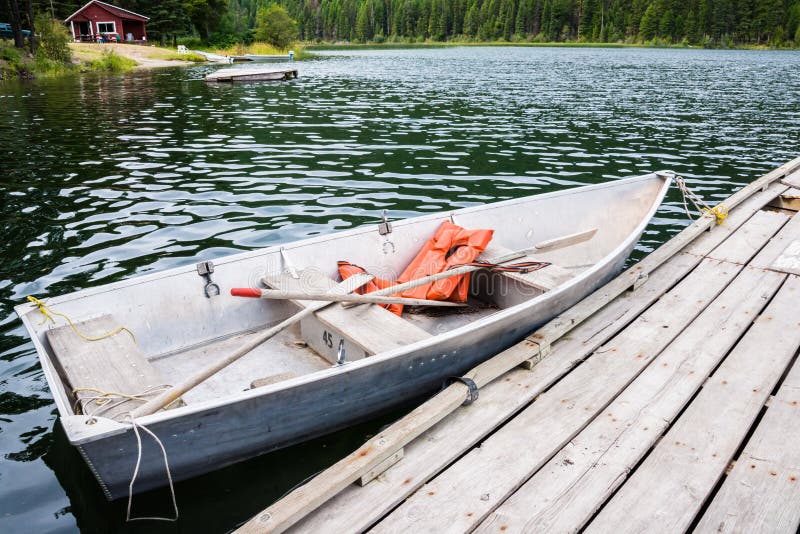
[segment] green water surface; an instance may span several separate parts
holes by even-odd
[[[88,469],[60,432],[53,401],[32,345],[11,309],[28,295],[57,295],[150,272],[378,221],[382,209],[400,218],[667,169],[678,171],[710,203],[723,199],[739,187],[800,153],[800,52],[631,49],[454,47],[450,48],[327,51],[320,59],[299,63],[300,78],[292,83],[209,86],[201,80],[214,66],[134,72],[124,76],[91,76],[0,84],[0,524],[0,532],[227,531],[310,475],[354,448],[398,413],[292,449],[280,451],[176,485],[181,518],[177,524],[124,523],[125,502],[107,503]],[[643,256],[687,223],[677,191],[672,191],[637,247],[634,259]],[[169,495],[163,490],[137,497],[135,514],[169,514]]]

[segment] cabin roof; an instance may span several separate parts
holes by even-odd
[[[92,0],[86,4],[71,15],[64,22],[69,22],[83,11],[93,4],[95,4],[111,14],[123,19],[130,19],[145,22],[151,20],[145,16],[126,9],[121,8],[98,0]]]

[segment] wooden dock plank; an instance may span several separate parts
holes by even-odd
[[[504,503],[480,526],[478,532],[499,532],[502,527],[511,532],[561,532],[579,530],[622,482],[629,472],[647,452],[750,325],[780,286],[786,276],[766,270],[745,268],[714,302],[681,333],[604,412]]]
[[[228,68],[226,69],[221,69],[205,77],[205,81],[210,82],[259,81],[286,81],[298,77],[298,70],[295,68],[283,68],[279,69],[269,68]]]
[[[746,224],[729,237],[727,245],[723,251],[713,251],[708,257],[720,260],[743,264],[750,260],[790,218],[785,213],[772,211],[760,211]]]
[[[595,353],[484,442],[423,487],[374,528],[376,532],[442,531],[453,532],[469,531],[478,524],[596,416],[667,345],[722,291],[741,269],[740,265],[705,259],[696,269],[623,331]]]
[[[782,268],[780,260],[783,257],[800,243],[800,217],[796,213],[786,225],[783,230],[773,237],[763,248],[750,263],[754,267],[777,270],[782,272],[786,272],[785,266]]]
[[[343,532],[364,530],[390,511],[420,486],[474,445],[478,441],[566,373],[585,357],[618,332],[700,262],[700,257],[708,253],[726,239],[764,205],[787,187],[774,183],[767,191],[756,194],[731,213],[725,223],[698,237],[691,247],[695,255],[677,254],[651,274],[646,283],[636,291],[619,297],[553,345],[553,353],[531,371],[516,370],[482,390],[479,402],[460,410],[407,446],[404,459],[366,487],[351,486],[303,520],[293,531],[300,532],[316,532],[324,530]]]
[[[697,526],[695,532],[743,533],[797,532],[800,526],[800,449],[797,445],[800,441],[800,361],[796,361],[794,365],[732,470]]]
[[[770,203],[769,206],[784,210],[795,211],[800,211],[800,189],[796,188],[791,188],[777,197],[777,198]]]
[[[745,336],[728,356],[675,424],[628,480],[588,526],[587,532],[682,532],[688,528],[726,468],[782,374],[800,346],[800,332],[795,311],[800,293],[800,277],[789,276],[772,301]]]

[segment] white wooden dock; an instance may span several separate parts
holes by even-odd
[[[544,532],[577,531],[606,532],[796,532],[800,526],[800,284],[800,190],[800,158],[763,177],[753,194],[739,196],[722,226],[702,218],[651,255],[656,266],[637,288],[610,300],[572,328],[563,325],[620,284],[629,286],[647,259],[510,351],[534,356],[552,331],[567,332],[551,342],[551,352],[530,370],[519,366],[481,388],[478,400],[453,412],[403,448],[403,457],[363,487],[353,483],[290,528],[291,532]]]
[[[286,81],[297,78],[299,74],[298,69],[294,68],[259,68],[243,67],[237,68],[232,68],[220,69],[205,77],[205,81],[210,82],[242,82],[265,81]]]

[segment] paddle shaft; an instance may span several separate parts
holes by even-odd
[[[301,291],[275,290],[254,290],[261,293],[257,295],[252,295],[257,298],[283,300],[289,299],[294,300],[308,300],[355,303],[358,304],[370,303],[379,304],[395,304],[425,306],[456,307],[463,307],[467,304],[445,301],[440,301],[424,299],[382,296],[371,293],[363,295],[353,294],[341,295],[324,292],[318,292],[308,293]]]
[[[321,309],[333,304],[330,300],[313,304],[265,331],[249,341],[236,351],[207,366],[189,377],[182,382],[165,391],[132,411],[132,416],[135,418],[151,414],[173,402],[185,393],[236,361],[288,327],[311,315]],[[373,277],[369,275],[356,275],[340,283],[336,288],[341,291],[351,292],[369,282]]]

